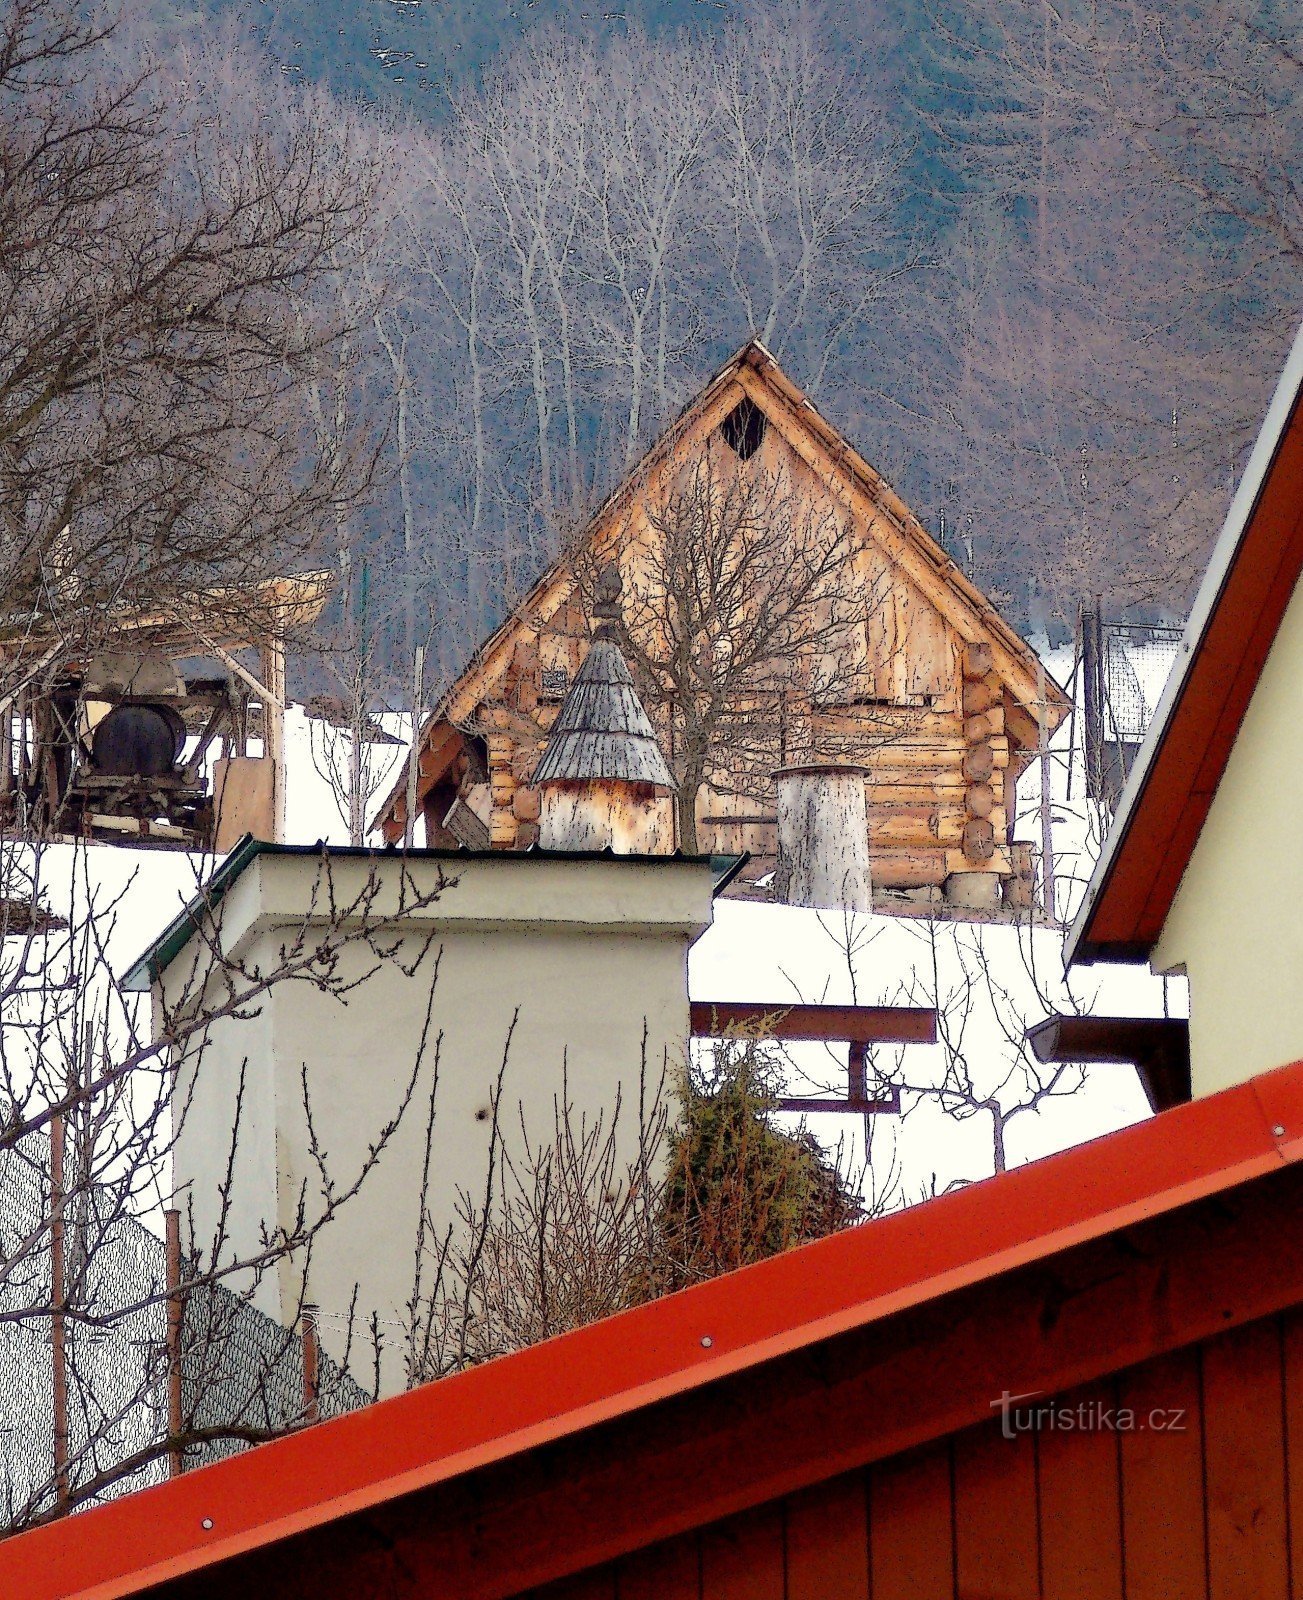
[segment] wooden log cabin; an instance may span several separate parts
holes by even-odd
[[[617,562],[631,591],[657,537],[656,507],[703,464],[720,477],[749,474],[778,485],[813,519],[837,518],[846,526],[844,594],[860,608],[854,628],[836,631],[842,689],[833,696],[810,693],[792,715],[803,732],[798,761],[863,767],[873,888],[925,899],[948,898],[976,908],[1028,902],[1032,851],[1012,838],[1016,780],[1066,714],[1069,702],[1027,645],[930,536],[909,509],[788,378],[762,344],[751,342],[715,375],[592,518],[572,547],[576,554],[547,572],[511,617],[483,643],[422,728],[416,796],[428,844],[485,843],[508,850],[537,842],[540,797],[530,783],[551,724],[586,651],[591,621],[581,566]],[[720,853],[751,852],[753,878],[773,868],[777,849],[775,772],[794,763],[784,734],[744,778],[729,768],[727,750],[696,798],[697,848]],[[406,784],[399,779],[376,821],[391,842],[406,833]],[[676,728],[648,702],[664,748],[674,766]]]

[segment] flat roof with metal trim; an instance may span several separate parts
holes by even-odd
[[[546,850],[537,846],[521,851],[459,847],[403,850],[395,845],[376,848],[329,846],[320,841],[310,844],[287,844],[258,840],[247,834],[240,839],[203,888],[164,929],[129,968],[122,981],[124,990],[144,991],[174,961],[196,933],[202,916],[211,915],[252,862],[262,856],[317,858],[342,861],[374,858],[377,863],[486,861],[523,863],[564,861],[579,863],[629,864],[637,866],[708,865],[712,874],[712,895],[720,895],[750,860],[750,855],[690,855],[679,852],[651,855],[620,855],[608,850],[593,852]]]

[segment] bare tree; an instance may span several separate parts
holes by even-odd
[[[482,87],[457,93],[439,133],[417,137],[420,182],[409,201],[417,286],[429,333],[410,358],[426,363],[412,412],[430,504],[453,571],[464,560],[473,616],[496,620],[556,553],[559,539],[628,467],[715,361],[755,333],[766,333],[816,383],[868,306],[892,284],[901,261],[886,228],[900,153],[868,86],[829,50],[818,12],[806,6],[728,26],[724,37],[651,35],[628,27],[599,46],[542,29],[488,74]]]
[[[515,1121],[506,1088],[506,1052],[491,1098],[491,1134],[484,1188],[479,1194],[461,1193],[451,1222],[433,1217],[423,1198],[421,1235],[417,1240],[407,1360],[410,1385],[528,1346],[646,1300],[660,1245],[660,1212],[668,1119],[664,1079],[654,1083],[644,1071],[633,1130],[622,1101],[592,1116],[577,1112],[564,1075],[554,1103],[552,1128],[532,1132],[517,1109]]]
[[[507,1127],[506,1057],[492,1096],[490,1160],[482,1194],[461,1193],[455,1219],[441,1229],[429,1214],[417,1250],[408,1357],[409,1383],[421,1382],[503,1355],[864,1221],[857,1178],[837,1151],[830,1157],[806,1129],[786,1130],[775,1125],[781,1071],[761,1028],[715,1042],[708,1056],[653,1078],[643,1065],[636,1108],[617,1102],[592,1117],[577,1113],[564,1080],[554,1104],[552,1126],[541,1135]]]
[[[750,330],[779,354],[799,353],[806,389],[816,395],[845,338],[858,336],[867,311],[914,258],[909,250],[896,259],[881,250],[884,228],[897,197],[902,144],[845,56],[828,48],[828,13],[818,5],[760,10],[729,31],[711,69],[720,132],[704,214],[718,257]]]
[[[934,138],[953,180],[934,269],[912,287],[913,345],[936,350],[900,410],[916,458],[905,478],[931,477],[928,494],[954,551],[963,549],[991,590],[1070,631],[1080,595],[1179,614],[1230,492],[1236,462],[1252,437],[1268,382],[1295,321],[1300,209],[1292,175],[1302,134],[1293,18],[1285,7],[1215,0],[1192,7],[1054,5],[1035,0],[1009,0],[998,5],[928,6],[937,79]]]
[[[725,794],[764,796],[778,767],[801,760],[836,758],[840,744],[852,739],[862,755],[864,741],[897,736],[904,724],[888,726],[868,704],[867,626],[887,597],[885,576],[860,571],[857,540],[849,516],[805,497],[786,469],[770,472],[753,461],[740,469],[727,447],[713,444],[647,506],[646,531],[623,552],[623,646],[641,696],[658,729],[678,786],[675,801],[678,843],[688,852],[697,849],[697,799],[707,784]],[[582,594],[590,598],[605,554],[584,546],[570,558]],[[833,732],[822,712],[846,711],[854,731]]]
[[[586,358],[606,375],[606,391],[621,413],[612,417],[611,464],[617,472],[629,470],[652,423],[670,416],[675,401],[672,374],[702,332],[703,250],[695,240],[702,217],[702,188],[705,170],[718,154],[719,113],[712,84],[690,56],[656,46],[636,29],[609,49],[600,74],[601,92],[590,101],[598,159],[588,164],[586,192],[585,278],[605,288],[586,319]],[[659,62],[653,87],[644,80],[647,59]],[[584,76],[591,83],[597,62],[585,63]]]
[[[933,918],[883,921],[847,913],[818,913],[817,926],[827,954],[823,989],[794,985],[799,1000],[819,1003],[849,995],[852,1002],[929,1007],[937,1014],[936,1048],[876,1046],[867,1059],[870,1089],[885,1108],[864,1118],[865,1191],[888,1210],[1005,1170],[1019,1161],[1010,1133],[1033,1134],[1038,1117],[1059,1105],[1082,1103],[1090,1082],[1106,1072],[1128,1073],[1129,1068],[1039,1061],[1027,1037],[1030,1029],[1050,1016],[1099,1014],[1101,979],[1063,974],[1059,933],[1033,920],[999,926]],[[825,1063],[813,1049],[788,1066],[806,1094],[843,1096],[846,1089],[846,1061],[830,1045]],[[947,1171],[930,1147],[944,1127],[972,1131],[973,1150],[951,1155]],[[1164,1015],[1169,1003],[1168,980],[1162,982]],[[931,1164],[920,1184],[920,1164]]]
[[[89,20],[71,0],[16,0],[0,22],[0,571],[6,596],[5,674],[11,682],[34,669],[27,639],[101,637],[112,608],[155,606],[284,570],[311,548],[333,508],[366,492],[370,470],[365,428],[321,450],[302,411],[302,381],[347,335],[347,319],[325,294],[330,258],[367,216],[374,181],[363,151],[342,147],[330,102],[272,98],[245,62],[244,93],[226,94],[234,67],[215,56],[133,67],[108,26]]]
[[[392,919],[437,900],[447,879],[418,891],[405,873],[381,910],[379,877],[373,872],[356,891],[341,892],[327,851],[320,857],[314,902],[328,913],[293,926],[270,965],[252,966],[225,948],[221,902],[200,865],[189,918],[199,954],[193,977],[151,1014],[150,998],[126,994],[117,981],[122,941],[117,926],[132,887],[130,874],[115,888],[95,860],[96,848],[37,845],[6,850],[0,976],[0,1184],[9,1202],[0,1231],[0,1364],[11,1382],[12,1357],[30,1367],[32,1349],[54,1349],[54,1433],[44,1465],[29,1452],[11,1479],[5,1529],[29,1525],[158,1476],[172,1462],[264,1438],[310,1420],[315,1407],[285,1399],[282,1366],[298,1334],[313,1242],[359,1191],[382,1158],[415,1098],[432,1093],[424,1041],[391,1102],[372,1107],[363,1156],[347,1171],[310,1139],[314,1168],[288,1206],[253,1228],[232,1226],[243,1206],[238,1152],[248,1140],[247,1061],[238,1074],[224,1167],[208,1233],[197,1236],[191,1198],[172,1188],[171,1158],[190,1116],[191,1097],[175,1068],[178,1052],[202,1068],[211,1027],[225,1018],[253,1019],[282,984],[305,984],[340,1002],[395,960],[434,997],[438,958],[429,939],[399,954]],[[264,1327],[251,1346],[250,1320],[260,1287],[292,1261],[301,1304],[284,1308],[289,1328]],[[157,1236],[169,1207],[179,1214],[175,1260],[165,1263]],[[301,1073],[302,1112],[309,1131],[314,1127],[310,1073]],[[187,1308],[174,1338],[165,1331],[167,1307]]]
[[[323,639],[315,657],[333,690],[312,697],[307,704],[310,757],[319,776],[329,785],[347,830],[350,846],[364,844],[372,801],[384,784],[392,779],[402,742],[377,719],[382,709],[393,703],[394,673],[390,666],[371,591],[369,561],[354,562],[352,548],[346,544],[340,551],[340,615],[335,638]],[[419,713],[418,707],[412,712],[413,726]]]
[[[979,1117],[989,1126],[992,1172],[999,1174],[1009,1168],[1008,1136],[1011,1125],[1040,1111],[1047,1100],[1079,1094],[1086,1085],[1086,1067],[1077,1063],[1038,1063],[1025,1036],[1032,1021],[1026,1003],[1017,1001],[984,943],[981,927],[956,931],[928,921],[924,926],[922,960],[901,988],[916,1004],[924,993],[936,1010],[942,1070],[926,1080],[903,1070],[891,1078],[902,1096],[902,1114],[907,1117],[929,1101],[958,1124]],[[1069,984],[1037,969],[1036,947],[1030,939],[1019,941],[1019,959],[1036,993],[1041,1014],[1048,1014],[1056,1003],[1073,1011],[1082,1009]],[[971,1026],[978,1003],[995,1022],[996,1041],[992,1049],[991,1029]],[[939,945],[946,936],[956,959],[942,966]],[[946,1187],[958,1187],[968,1180],[954,1177]]]

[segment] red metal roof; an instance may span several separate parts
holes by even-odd
[[[382,1504],[678,1395],[1090,1240],[1271,1173],[1303,1159],[1303,1067],[1303,1061],[1115,1134],[327,1423],[0,1545],[0,1593],[38,1600],[109,1600]]]
[[[1145,960],[1157,940],[1212,803],[1250,701],[1303,568],[1303,331],[1299,333],[1195,604],[1177,665],[1122,799],[1108,845],[1098,865],[1068,942],[1068,961]]]

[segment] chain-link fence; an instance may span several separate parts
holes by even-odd
[[[165,1260],[161,1242],[131,1216],[120,1213],[110,1190],[82,1188],[66,1204],[65,1284],[72,1313],[63,1319],[68,1489],[76,1493],[103,1479],[90,1504],[161,1478],[166,1464],[148,1461],[125,1479],[118,1477],[122,1464],[149,1453],[166,1428],[165,1345]],[[11,1525],[52,1504],[58,1493],[55,1453],[55,1398],[49,1198],[48,1138],[36,1134],[0,1154],[0,1470],[3,1474],[3,1515]]]
[[[1180,628],[1111,622],[1103,626],[1104,682],[1104,739],[1139,744],[1146,734],[1179,649],[1182,633]]]
[[[1095,610],[1083,610],[1081,621],[1081,700],[1087,793],[1110,806],[1115,804],[1157,709],[1165,685],[1179,654],[1182,630],[1168,626],[1103,621]]]
[[[244,1299],[218,1284],[190,1294],[186,1299],[182,1343],[182,1413],[186,1429],[198,1434],[211,1429],[247,1428],[256,1432],[283,1432],[303,1422],[310,1402],[305,1381],[305,1345],[301,1332],[285,1329]],[[316,1353],[315,1411],[322,1419],[364,1406],[373,1398],[322,1350]],[[246,1441],[229,1436],[187,1446],[185,1454],[186,1469],[239,1453]]]
[[[171,1469],[164,1447],[169,1431],[169,1369],[166,1250],[163,1240],[121,1209],[113,1189],[81,1187],[65,1203],[65,1285],[70,1313],[62,1318],[67,1421],[66,1488],[78,1503],[92,1504],[161,1480]],[[0,1527],[20,1524],[55,1505],[60,1493],[55,1434],[55,1363],[50,1218],[49,1139],[41,1133],[0,1154]],[[183,1450],[182,1464],[187,1470],[235,1453],[262,1435],[290,1430],[305,1421],[312,1399],[305,1385],[303,1334],[282,1327],[240,1295],[219,1284],[196,1286],[184,1296],[179,1345],[182,1432],[199,1436]],[[316,1358],[315,1414],[323,1418],[362,1406],[372,1398],[322,1351]]]

